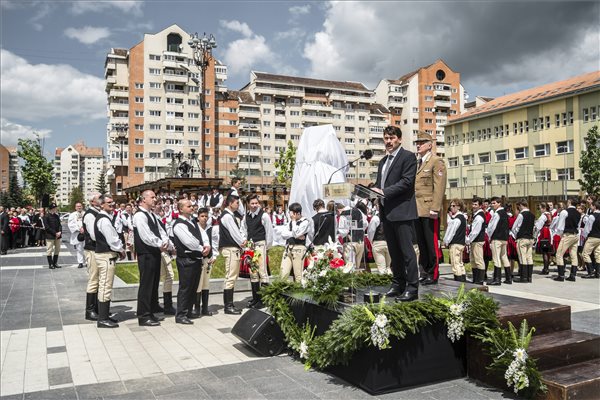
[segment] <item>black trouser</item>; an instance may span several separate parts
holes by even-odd
[[[9,237],[8,232],[6,232],[0,236],[0,252],[4,253],[7,252],[9,244]]]
[[[201,275],[202,267],[202,260],[178,257],[176,260],[177,269],[179,274],[179,287],[177,295],[177,307],[176,318],[186,317],[194,303]]]
[[[434,238],[435,220],[431,218],[424,217],[420,217],[414,221],[420,255],[420,263],[424,271],[434,279],[438,278],[436,269],[438,264],[436,247],[438,246],[437,242]]]
[[[393,276],[392,283],[392,287],[401,290],[405,289],[411,292],[416,292],[418,289],[418,269],[416,257],[412,242],[413,221],[389,221],[384,218],[384,232],[391,259],[391,268]]]
[[[149,318],[152,314],[152,307],[158,300],[158,284],[160,280],[160,266],[161,264],[160,253],[155,254],[147,253],[138,254],[138,266],[140,277],[140,282],[138,291],[137,308],[137,314],[138,318]]]

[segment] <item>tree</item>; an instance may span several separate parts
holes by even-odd
[[[101,171],[95,186],[95,190],[102,194],[106,193],[106,188],[107,184],[106,181],[106,170],[104,167]]]
[[[8,199],[9,204],[10,202],[10,207],[21,207],[25,205],[25,199],[21,188],[18,183],[17,176],[13,175],[10,180],[9,185],[8,194],[7,192]]]
[[[582,190],[587,193],[596,195],[600,194],[600,133],[597,125],[591,128],[584,139],[586,146],[586,150],[582,151],[579,166],[581,170],[582,179],[578,180]]]
[[[296,148],[291,140],[290,140],[286,149],[284,150],[280,150],[279,159],[275,161],[276,170],[277,168],[275,182],[277,183],[284,184],[288,187],[291,187],[291,181],[295,167],[296,159]]]
[[[246,185],[247,182],[246,177],[247,171],[240,168],[239,165],[239,161],[236,165],[235,168],[230,170],[229,175],[231,178],[235,177],[241,179],[241,183],[242,187]]]
[[[18,156],[24,160],[24,164],[21,169],[23,179],[30,189],[37,204],[40,204],[42,197],[46,194],[53,195],[56,190],[56,185],[54,181],[54,175],[53,164],[44,157],[39,140],[25,139],[19,139],[18,144],[19,148],[18,152]]]
[[[75,205],[76,203],[80,203],[84,204],[84,196],[82,188],[80,186],[76,186],[71,192],[69,198],[69,210],[72,210],[71,211],[75,209]]]

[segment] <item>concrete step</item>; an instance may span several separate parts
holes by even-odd
[[[542,397],[551,400],[568,400],[591,399],[598,399],[600,396],[600,358],[595,358],[584,362],[567,365],[548,370],[542,372],[542,379],[549,391]]]

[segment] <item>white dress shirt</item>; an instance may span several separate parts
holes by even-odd
[[[564,231],[565,226],[565,222],[568,216],[568,212],[567,209],[563,209],[560,213],[558,217],[558,221],[555,227],[555,234],[558,235],[562,235]],[[572,206],[571,206],[567,208],[576,208]]]
[[[592,227],[595,221],[595,217],[593,213],[586,216],[588,217],[583,230],[582,234],[584,238],[587,238],[590,233],[592,229]]]
[[[195,221],[191,221],[183,215],[179,215],[178,219],[180,219],[185,222],[176,224],[173,229],[173,233],[186,248],[193,251],[203,251],[203,246],[211,246],[209,239],[204,230],[200,228],[201,237],[203,244],[192,234],[188,227],[184,226],[184,224],[191,224],[195,226],[199,227]]]
[[[289,223],[285,226],[288,229],[282,230],[281,234],[282,238],[286,240],[292,238],[298,238],[301,236],[306,235],[305,242],[309,240],[309,237],[311,233],[312,221],[310,221],[304,217],[301,217],[301,219],[297,221],[291,221],[292,227],[290,231]]]
[[[112,223],[112,215],[109,215],[106,211],[102,211],[99,213],[106,216],[109,218],[100,218],[98,221],[98,229],[104,236],[111,250],[119,253],[124,251],[123,245],[115,228]]]
[[[265,230],[265,240],[267,249],[271,248],[273,243],[273,226],[270,219],[269,215],[264,211],[261,218],[261,222]],[[246,221],[248,214],[244,214],[244,218],[242,221],[242,229],[244,237],[248,237]],[[256,217],[261,210],[260,206],[256,212],[252,212],[248,213],[253,217]]]
[[[220,223],[229,233],[232,239],[241,247],[246,238],[240,227],[239,227],[235,221],[235,217],[232,212],[229,208],[224,208],[221,218]]]
[[[523,220],[522,212],[526,211],[530,211],[529,210],[528,208],[524,208],[517,216],[513,225],[511,232],[512,236],[516,239],[518,233],[521,227]]]
[[[486,232],[490,240],[496,228],[500,218],[499,214],[496,212],[494,212],[491,219],[489,224],[486,230]]]
[[[169,244],[168,236],[154,215],[142,207],[140,207],[138,212],[133,217],[133,226],[136,228],[140,238],[146,245],[158,248]],[[158,227],[160,236],[156,236],[151,230],[148,224],[148,219],[152,219]]]
[[[448,222],[447,228],[443,239],[443,243],[447,246],[452,240],[461,224],[461,220],[455,217],[459,216],[457,212]]]
[[[477,237],[480,233],[482,228],[485,221],[485,215],[482,211],[481,213],[477,214],[474,216],[471,224],[471,228],[469,234],[466,239],[466,244],[468,245],[472,243]]]

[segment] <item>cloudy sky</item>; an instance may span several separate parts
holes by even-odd
[[[373,89],[380,79],[397,77],[441,58],[462,75],[462,82],[472,99],[477,95],[495,96],[600,69],[600,3],[565,1],[463,1],[300,2],[282,1],[118,1],[0,0],[1,50],[1,143],[8,145],[15,144],[18,137],[30,137],[34,131],[44,137],[47,153],[82,139],[90,146],[104,146],[106,125],[103,71],[105,56],[111,47],[130,48],[142,40],[144,33],[155,33],[174,23],[188,31],[214,33],[219,45],[214,54],[229,66],[228,88],[238,89],[248,82],[251,70],[329,79],[359,81]]]

